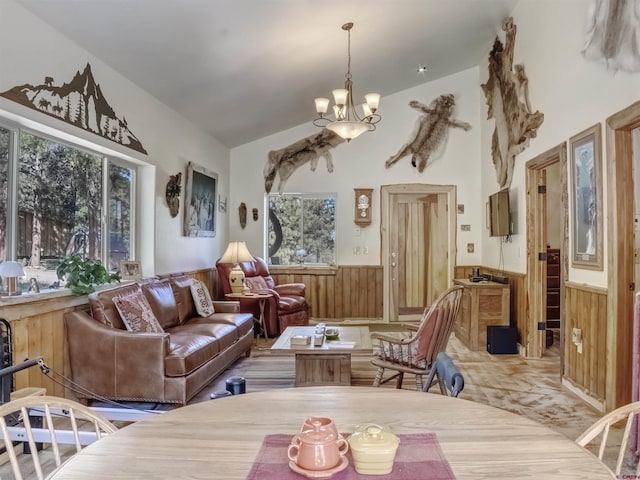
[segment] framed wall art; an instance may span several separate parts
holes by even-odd
[[[142,273],[141,264],[139,261],[121,260],[120,263],[120,271],[122,279],[127,280],[142,279]]]
[[[601,137],[601,128],[599,123],[570,138],[570,145],[571,213],[571,231],[572,267],[597,270],[603,270],[603,253],[602,186]]]
[[[185,199],[184,235],[190,237],[214,237],[216,233],[216,211],[217,187],[218,177],[217,173],[210,171],[202,167],[189,162],[187,169],[187,175]]]

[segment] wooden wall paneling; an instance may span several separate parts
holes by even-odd
[[[311,306],[310,315],[315,318],[342,319],[354,318],[379,320],[383,314],[383,271],[381,266],[375,265],[352,266],[347,265],[338,267],[316,268],[294,267],[281,267],[273,268],[271,273],[277,285],[293,280],[306,284],[307,299]],[[288,272],[298,269],[301,273],[294,275]]]
[[[607,373],[607,293],[605,289],[567,282],[565,286],[565,293],[567,300],[565,306],[565,316],[568,332],[565,343],[565,367],[564,376],[588,395],[600,401],[606,400]],[[571,334],[574,327],[582,330],[583,353],[579,353],[577,347],[572,341]]]

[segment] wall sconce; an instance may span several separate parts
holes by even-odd
[[[0,295],[5,296],[13,296],[20,295],[21,291],[17,291],[17,277],[25,276],[25,273],[21,264],[15,261],[5,261],[0,264],[0,276],[3,277],[6,289],[0,292]]]
[[[371,208],[372,200],[372,195],[373,189],[361,189],[355,188],[355,217],[354,222],[360,226],[365,226],[370,224],[372,220]]]

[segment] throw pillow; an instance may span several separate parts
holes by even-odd
[[[190,287],[196,310],[199,316],[203,317],[207,317],[215,313],[213,303],[207,288],[203,282],[194,279],[192,282]]]
[[[254,277],[245,278],[245,283],[248,288],[253,292],[257,292],[261,291],[268,290],[268,287],[266,282],[262,276],[256,276]]]
[[[163,333],[163,330],[154,314],[148,301],[141,292],[134,292],[134,293],[114,298],[113,301],[127,329],[132,332]]]

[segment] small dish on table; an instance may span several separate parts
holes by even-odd
[[[325,336],[327,340],[337,340],[339,337],[339,331],[337,328],[327,327],[325,331]]]

